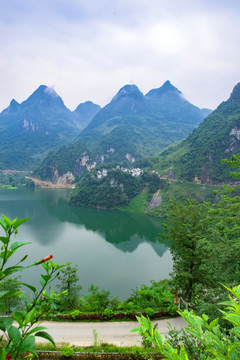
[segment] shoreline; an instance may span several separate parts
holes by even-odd
[[[71,188],[71,189],[75,188],[75,184],[53,184],[52,182],[48,181],[44,181],[37,178],[26,176],[26,178],[32,180],[36,186],[40,186],[42,188]]]

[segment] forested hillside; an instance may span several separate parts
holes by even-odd
[[[121,162],[125,160],[132,162],[136,159],[153,155],[157,153],[172,143],[184,138],[188,134],[210,113],[210,110],[204,109],[200,109],[188,102],[183,96],[181,92],[168,81],[166,81],[161,88],[151,90],[144,96],[136,85],[127,85],[120,89],[109,104],[102,108],[79,136],[79,139],[86,143],[90,149],[98,148],[101,153],[104,157],[106,162],[116,161]]]
[[[157,191],[164,184],[156,174],[142,174],[138,176],[134,176],[130,173],[118,169],[102,172],[93,172],[88,174],[81,179],[77,185],[76,189],[71,194],[69,201],[70,204],[76,206],[105,209],[115,208],[119,206],[128,205],[131,200],[145,189],[145,190],[149,195],[149,200],[151,200],[153,193]]]
[[[86,104],[80,104],[76,110],[72,112],[65,106],[60,96],[51,88],[41,85],[29,98],[20,104],[16,100],[12,100],[8,108],[2,111],[0,115],[0,169],[30,170],[36,168],[46,156],[50,150],[55,150],[74,141],[79,134],[92,118],[99,110],[100,107],[90,102]]]
[[[210,114],[189,136],[178,144],[172,146],[165,150],[153,159],[155,163],[155,168],[161,173],[169,173],[173,177],[179,179],[185,179],[189,181],[197,181],[201,183],[218,183],[231,182],[234,180],[230,177],[228,167],[220,162],[223,158],[229,158],[234,154],[240,153],[240,82],[234,88],[232,93],[229,99],[219,105],[217,109]]]

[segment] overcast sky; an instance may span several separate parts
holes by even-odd
[[[90,100],[102,106],[108,103],[121,87],[127,84],[136,84],[144,94],[153,88],[159,88],[167,79],[181,91],[187,100],[200,107],[216,108],[220,102],[228,98],[233,88],[240,80],[240,0],[0,0],[0,111],[7,107],[12,98],[20,102],[24,100],[42,84],[52,87],[62,98],[66,106],[73,110],[80,103]]]

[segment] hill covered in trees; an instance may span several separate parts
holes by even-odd
[[[229,169],[226,165],[221,163],[222,158],[229,158],[234,154],[240,154],[240,82],[234,88],[230,97],[227,101],[221,103],[216,110],[211,113],[196,129],[181,142],[169,147],[154,158],[154,168],[161,174],[165,173],[174,178],[213,184],[233,181],[229,174]]]
[[[0,113],[0,169],[30,170],[36,168],[46,156],[50,150],[55,150],[74,141],[78,135],[89,122],[95,114],[99,111],[100,107],[90,102],[79,105],[75,111],[70,111],[64,104],[60,96],[51,88],[41,85],[30,97],[21,103],[12,100],[8,108],[7,108]]]

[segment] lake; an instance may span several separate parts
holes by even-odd
[[[149,284],[151,279],[158,281],[167,278],[172,269],[172,262],[171,255],[167,246],[159,241],[159,234],[162,230],[162,224],[160,220],[142,215],[115,211],[108,211],[71,207],[65,202],[69,193],[69,189],[31,189],[21,188],[14,190],[0,188],[0,196],[1,212],[11,219],[16,218],[31,217],[31,219],[19,228],[17,239],[31,242],[32,244],[21,248],[19,256],[29,255],[25,263],[26,265],[34,262],[50,254],[54,256],[53,260],[61,264],[68,262],[78,266],[78,272],[80,283],[83,287],[82,293],[86,293],[91,283],[111,291],[111,295],[118,296],[123,300],[131,294],[131,290],[138,288],[143,284]],[[22,276],[23,280],[35,286],[38,284],[39,266],[25,271]]]

